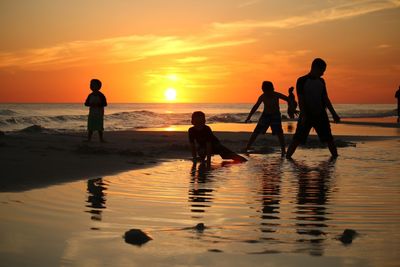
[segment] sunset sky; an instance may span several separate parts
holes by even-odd
[[[254,102],[260,93],[260,85],[263,80],[273,81],[276,91],[287,93],[288,87],[294,86],[297,78],[307,73],[313,58],[320,57],[326,60],[328,67],[324,77],[327,83],[330,98],[335,103],[395,103],[394,94],[400,83],[400,0],[385,1],[299,0],[167,0],[67,0],[0,0],[0,102],[83,102],[89,92],[89,82],[91,78],[99,78],[103,83],[103,91],[109,102]]]

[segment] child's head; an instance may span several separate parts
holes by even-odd
[[[99,91],[101,88],[102,84],[100,80],[96,79],[92,79],[90,82],[90,89],[93,91]]]
[[[197,126],[204,125],[206,121],[205,115],[206,114],[201,111],[196,111],[192,113],[191,123],[195,126]]]
[[[288,91],[290,92],[288,93],[292,93],[294,89],[294,87],[290,87]]]
[[[262,91],[265,93],[269,93],[274,91],[274,88],[272,82],[268,81],[263,81],[262,86]]]

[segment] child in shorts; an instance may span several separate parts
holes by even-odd
[[[231,159],[237,162],[244,162],[248,160],[222,145],[218,139],[213,133],[210,127],[205,124],[206,123],[205,114],[201,111],[197,111],[192,114],[191,122],[193,125],[188,131],[189,141],[191,149],[193,161],[196,163],[199,157],[200,161],[210,166],[211,162],[211,156],[214,154],[219,154],[222,159]]]
[[[92,93],[88,95],[84,105],[89,107],[88,124],[87,123],[88,132],[88,137],[87,141],[90,142],[94,131],[98,131],[99,135],[100,142],[105,142],[103,138],[104,124],[104,107],[107,106],[107,101],[105,96],[100,91],[102,84],[100,80],[96,79],[92,79],[90,82],[90,88],[92,91]]]
[[[251,110],[245,122],[246,124],[255,112],[256,112],[262,102],[264,105],[264,110],[251,136],[245,149],[246,153],[249,149],[250,151],[251,146],[256,139],[259,134],[265,134],[268,128],[271,127],[273,135],[277,135],[281,148],[281,155],[284,156],[286,152],[285,149],[285,144],[282,126],[281,121],[281,116],[279,104],[279,99],[286,100],[291,108],[294,104],[288,97],[280,93],[274,91],[274,87],[271,81],[264,81],[262,84],[262,88],[263,94],[260,95],[257,101]]]

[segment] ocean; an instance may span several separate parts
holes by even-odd
[[[226,103],[222,104],[200,103],[169,103],[165,104],[159,103],[111,103],[105,109],[105,131],[132,130],[147,128],[156,128],[167,127],[173,125],[186,125],[190,124],[190,116],[193,111],[200,110],[206,113],[208,124],[219,123],[236,123],[243,122],[246,118],[253,104],[238,104]],[[4,103],[0,105],[0,131],[18,131],[36,125],[46,129],[62,132],[77,132],[86,130],[88,108],[81,104],[76,103],[72,104],[14,104]],[[334,106],[338,114],[343,118],[384,118],[396,116],[396,108],[395,104],[340,104]],[[261,114],[262,108],[261,106],[258,111],[251,120],[256,121]],[[281,112],[283,116],[287,115],[286,111],[287,107],[285,104],[281,104]]]

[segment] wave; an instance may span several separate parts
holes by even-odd
[[[8,109],[0,109],[0,116],[6,116],[17,115],[18,113],[12,110]]]
[[[191,113],[161,113],[145,110],[140,110],[136,111],[127,111],[117,112],[105,115],[105,125],[106,129],[111,131],[158,127],[167,127],[171,125],[186,125],[190,124],[191,118]],[[2,109],[0,120],[0,131],[14,131],[24,129],[35,125],[48,129],[52,129],[70,131],[82,131],[86,129],[87,119],[87,115],[68,115],[46,116],[22,116],[21,114],[9,109]],[[352,118],[387,117],[396,116],[396,109],[378,109],[358,108],[354,107],[338,107],[337,111],[342,118]],[[207,123],[236,123],[243,122],[248,115],[248,111],[244,112],[228,112],[213,114],[207,114]],[[262,113],[258,111],[252,116],[252,121],[256,121]],[[282,117],[286,119],[286,110],[282,109]]]

